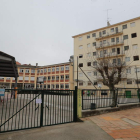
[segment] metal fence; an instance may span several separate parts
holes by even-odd
[[[59,90],[55,91],[47,90],[22,90],[6,89],[3,97],[1,97],[0,106],[0,133],[5,132],[17,130],[21,130],[25,129],[36,128],[44,126],[48,126],[52,125],[59,124],[67,123],[75,121],[75,116],[74,112],[76,107],[75,104],[75,95],[77,94],[73,94],[78,91],[76,90],[67,90],[63,91]],[[17,92],[17,97],[16,95]]]
[[[101,90],[83,89],[82,92],[82,109],[84,110],[91,109],[104,108],[111,107],[113,98],[113,94],[111,93],[115,92],[116,98],[117,105],[118,104],[122,104],[139,103],[140,101],[140,89],[136,88],[124,88],[126,89],[122,88],[117,88],[119,89],[115,89],[115,91],[111,91],[106,89],[105,90],[101,89]]]

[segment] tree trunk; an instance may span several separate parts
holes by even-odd
[[[112,98],[112,104],[109,106],[113,107],[116,107],[117,103],[117,95],[115,91],[115,89],[112,85],[112,87],[109,87],[111,96]]]

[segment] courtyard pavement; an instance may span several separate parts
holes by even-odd
[[[135,109],[131,109],[109,113],[96,116],[85,118],[81,120],[88,120],[93,122],[97,125],[108,134],[114,138],[116,140],[140,140],[140,108],[133,108]]]

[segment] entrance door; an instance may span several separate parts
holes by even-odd
[[[126,98],[131,98],[131,91],[125,91],[126,95]]]

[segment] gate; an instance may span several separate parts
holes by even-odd
[[[49,126],[59,124],[69,123],[75,121],[76,121],[77,114],[73,113],[76,111],[75,98],[77,98],[77,90],[48,90],[17,90],[17,91],[10,89],[5,89],[5,94],[3,98],[1,98],[0,107],[0,133],[5,132],[27,129],[36,128],[44,126]],[[15,92],[17,92],[17,97],[14,96]]]

